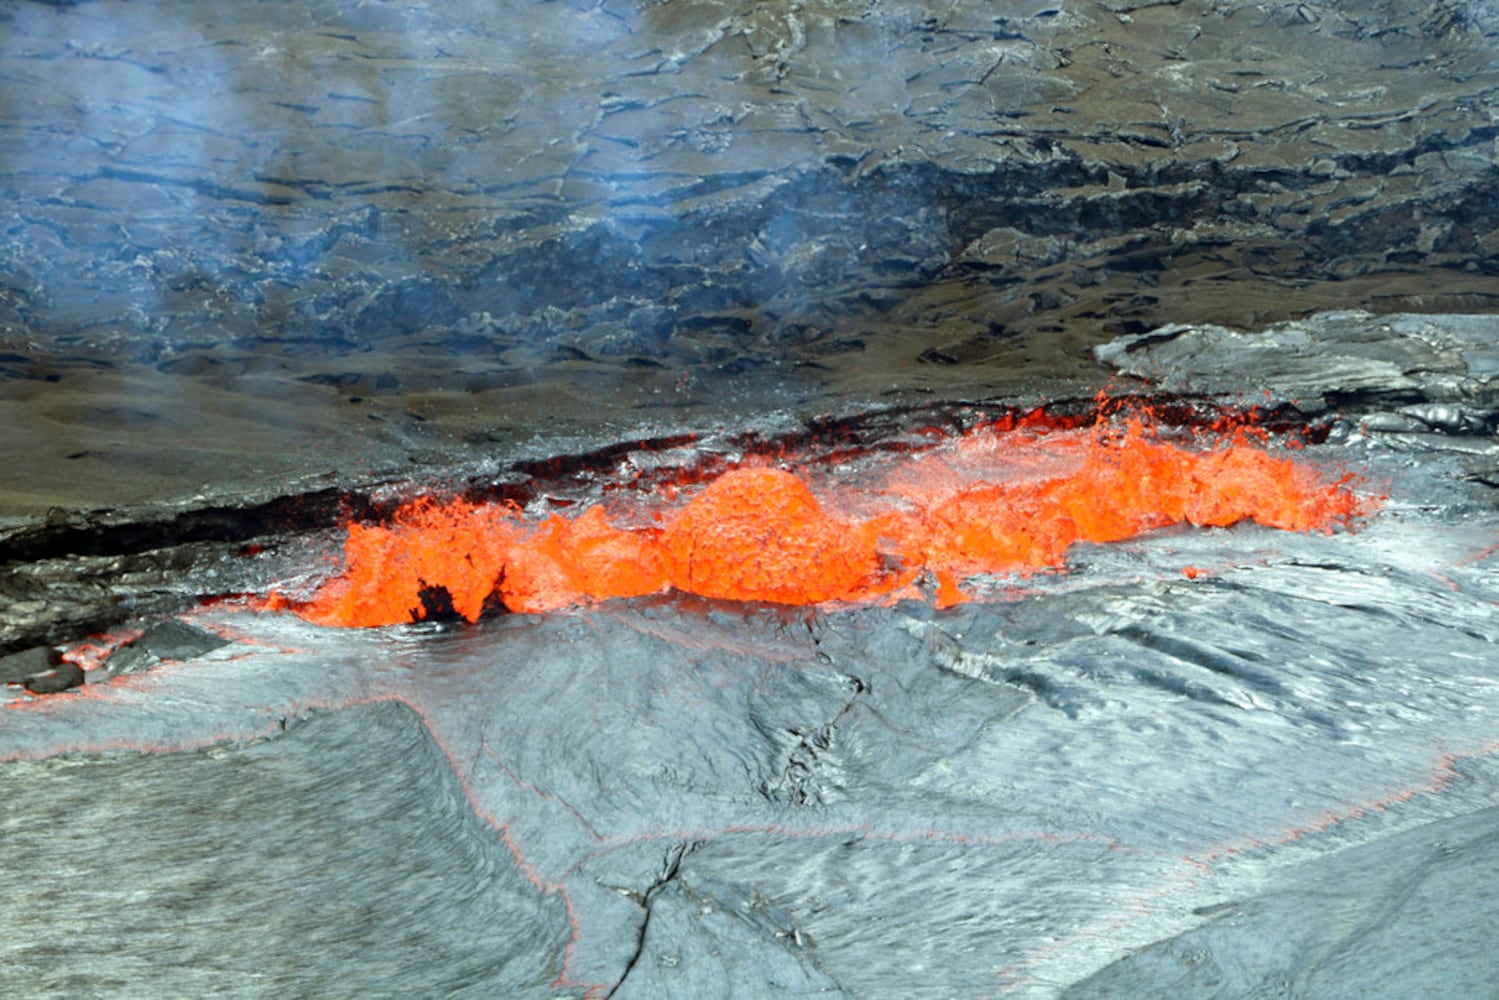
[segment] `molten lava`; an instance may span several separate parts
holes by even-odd
[[[1049,428],[1038,420],[992,424],[878,472],[863,486],[830,478],[820,498],[804,478],[779,468],[747,466],[724,472],[683,505],[653,497],[655,525],[619,528],[598,505],[571,519],[558,515],[530,523],[514,506],[422,499],[402,507],[387,525],[349,524],[343,570],[303,603],[275,595],[267,602],[324,625],[365,626],[410,622],[446,615],[475,621],[488,610],[545,611],[583,602],[656,593],[669,588],[713,598],[798,604],[873,600],[917,593],[910,585],[927,578],[942,606],[967,599],[958,582],[980,574],[1023,572],[1061,566],[1075,541],[1112,542],[1175,523],[1223,527],[1244,520],[1291,531],[1328,530],[1379,509],[1380,499],[1354,493],[1349,475],[1331,483],[1309,466],[1273,452],[1241,428],[1192,450],[1159,439],[1139,416],[1118,429],[1101,421],[1090,429]]]
[[[805,483],[791,473],[773,468],[746,468],[725,473],[671,520],[661,539],[667,567],[667,580],[679,589],[709,597],[800,604],[859,597],[883,582],[871,524],[851,525],[825,513]]]

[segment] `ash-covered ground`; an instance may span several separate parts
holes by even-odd
[[[1318,996],[1494,996],[1499,781],[1499,346],[1496,300],[1498,15],[1491,3],[1075,3],[615,2],[483,4],[141,4],[0,2],[0,653],[0,796],[0,994],[23,996]],[[990,581],[970,604],[791,608],[666,594],[541,614],[347,631],[208,597],[311,585],[335,571],[343,521],[377,519],[424,491],[566,506],[599,495],[617,471],[698,462],[715,469],[778,446],[842,457],[1004,409],[1085,410],[1102,387],[1180,407],[1260,408],[1277,426],[1315,431],[1300,459],[1387,497],[1353,532],[1170,528],[1126,543],[1075,547],[1062,571]]]

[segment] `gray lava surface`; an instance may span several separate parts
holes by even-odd
[[[0,870],[7,951],[0,986],[13,993],[113,992],[136,996],[231,980],[244,995],[343,992],[494,994],[969,996],[1170,991],[1228,996],[1268,981],[1316,995],[1463,993],[1499,975],[1482,926],[1493,905],[1491,817],[1499,780],[1493,652],[1499,635],[1493,560],[1473,557],[1485,533],[1452,495],[1439,511],[1401,502],[1357,534],[1299,535],[1252,528],[1177,533],[1079,553],[1067,574],[1036,579],[1008,600],[936,611],[924,605],[821,611],[654,598],[544,616],[510,616],[472,626],[326,630],[283,615],[203,610],[192,621],[234,640],[201,656],[6,712],[6,845],[21,863]]]
[[[1499,797],[1499,168],[1499,5],[1423,2],[660,0],[408,3],[0,2],[0,909],[0,993],[6,996],[1025,997],[1161,996],[1494,997]],[[964,606],[772,608],[667,595],[478,623],[339,630],[202,598],[313,586],[336,568],[337,528],[431,491],[564,509],[638,475],[716,468],[782,445],[838,456],[1042,403],[1081,413],[1104,386],[1179,409],[1248,410],[1313,439],[1300,458],[1388,495],[1383,511],[1348,532],[1303,536],[1247,525],[1075,548],[1062,572],[988,581]]]

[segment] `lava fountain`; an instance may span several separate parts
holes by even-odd
[[[1115,542],[1171,525],[1226,527],[1245,520],[1288,531],[1331,531],[1377,511],[1382,502],[1349,473],[1333,478],[1300,457],[1295,437],[1279,441],[1249,418],[1203,422],[1185,432],[1164,426],[1149,408],[1101,407],[1092,423],[1050,417],[1043,411],[984,423],[911,449],[849,464],[814,455],[753,456],[700,484],[688,478],[635,491],[635,502],[594,503],[577,515],[529,516],[515,504],[423,497],[401,506],[384,524],[348,523],[341,570],[304,599],[274,592],[265,603],[327,626],[374,626],[444,618],[476,619],[496,611],[538,612],[595,601],[675,590],[712,598],[792,604],[883,601],[931,595],[943,606],[967,599],[964,580],[1062,567],[1075,542]]]

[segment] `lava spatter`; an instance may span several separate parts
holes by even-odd
[[[989,424],[881,471],[846,481],[819,470],[817,494],[804,477],[780,468],[748,466],[725,471],[683,505],[657,495],[647,499],[660,526],[618,527],[596,505],[571,518],[560,515],[530,523],[512,506],[420,499],[400,509],[387,525],[350,524],[342,571],[303,603],[274,596],[267,602],[324,625],[371,626],[423,620],[432,606],[472,622],[495,606],[525,613],[673,589],[712,598],[804,605],[836,601],[870,601],[913,592],[908,585],[925,576],[943,607],[967,599],[960,581],[979,574],[1021,573],[1062,566],[1074,542],[1115,542],[1172,524],[1223,527],[1247,520],[1290,531],[1330,530],[1379,509],[1379,498],[1358,493],[1351,475],[1330,482],[1312,466],[1270,450],[1265,435],[1210,429],[1189,447],[1162,441],[1147,417],[1136,414],[1117,424],[1101,420],[1092,427],[1048,427],[1038,420]]]
[[[675,587],[707,597],[805,604],[863,596],[869,589],[880,590],[883,579],[870,526],[844,522],[826,513],[803,480],[788,472],[773,468],[739,469],[721,476],[672,519],[662,538],[670,580]]]

